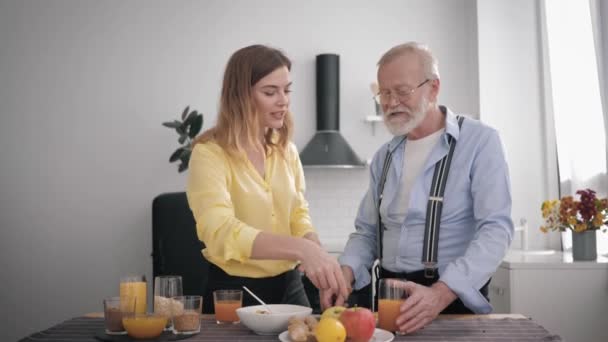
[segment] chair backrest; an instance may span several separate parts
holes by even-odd
[[[200,252],[205,246],[198,238],[196,232],[196,224],[188,204],[185,192],[161,194],[154,199],[152,207],[153,276],[164,275],[182,275],[184,295],[203,295],[206,289],[209,264]]]

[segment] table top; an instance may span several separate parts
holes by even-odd
[[[559,336],[550,334],[547,330],[533,321],[521,315],[513,314],[491,314],[489,315],[442,315],[425,328],[415,333],[405,336],[395,336],[394,341],[479,341],[563,341]],[[98,342],[94,334],[102,333],[104,328],[103,314],[95,313],[71,319],[48,329],[31,335],[20,340],[20,342],[41,341]],[[264,336],[256,335],[242,324],[216,325],[213,315],[201,315],[201,333],[188,338],[187,341],[197,342],[220,341],[258,341],[262,342],[279,341],[278,336]]]
[[[491,314],[483,315],[461,314],[453,314],[449,315],[440,315],[439,318],[452,320],[467,319],[502,319],[506,318],[515,319],[529,319],[525,316],[520,314]],[[84,315],[84,317],[93,318],[104,318],[104,312],[93,312]],[[202,314],[201,317],[203,319],[213,319],[215,315],[211,314]]]

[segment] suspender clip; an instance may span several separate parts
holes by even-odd
[[[431,196],[429,198],[430,201],[434,201],[443,202],[443,197]]]
[[[427,262],[429,263],[425,263],[424,272],[424,274],[425,278],[430,279],[435,278],[435,277],[437,273],[437,268],[436,263],[432,262]]]

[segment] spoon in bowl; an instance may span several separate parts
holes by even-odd
[[[263,301],[250,290],[245,286],[242,286],[249,294],[261,304],[265,307],[264,308],[269,312],[267,313],[272,313],[272,312],[265,302]]]

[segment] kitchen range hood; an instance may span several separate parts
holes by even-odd
[[[311,141],[306,145],[300,154],[300,158],[304,167],[335,168],[349,168],[364,167],[365,163],[358,157],[339,132],[339,55],[333,54],[321,54],[316,57],[316,110],[317,130]]]

